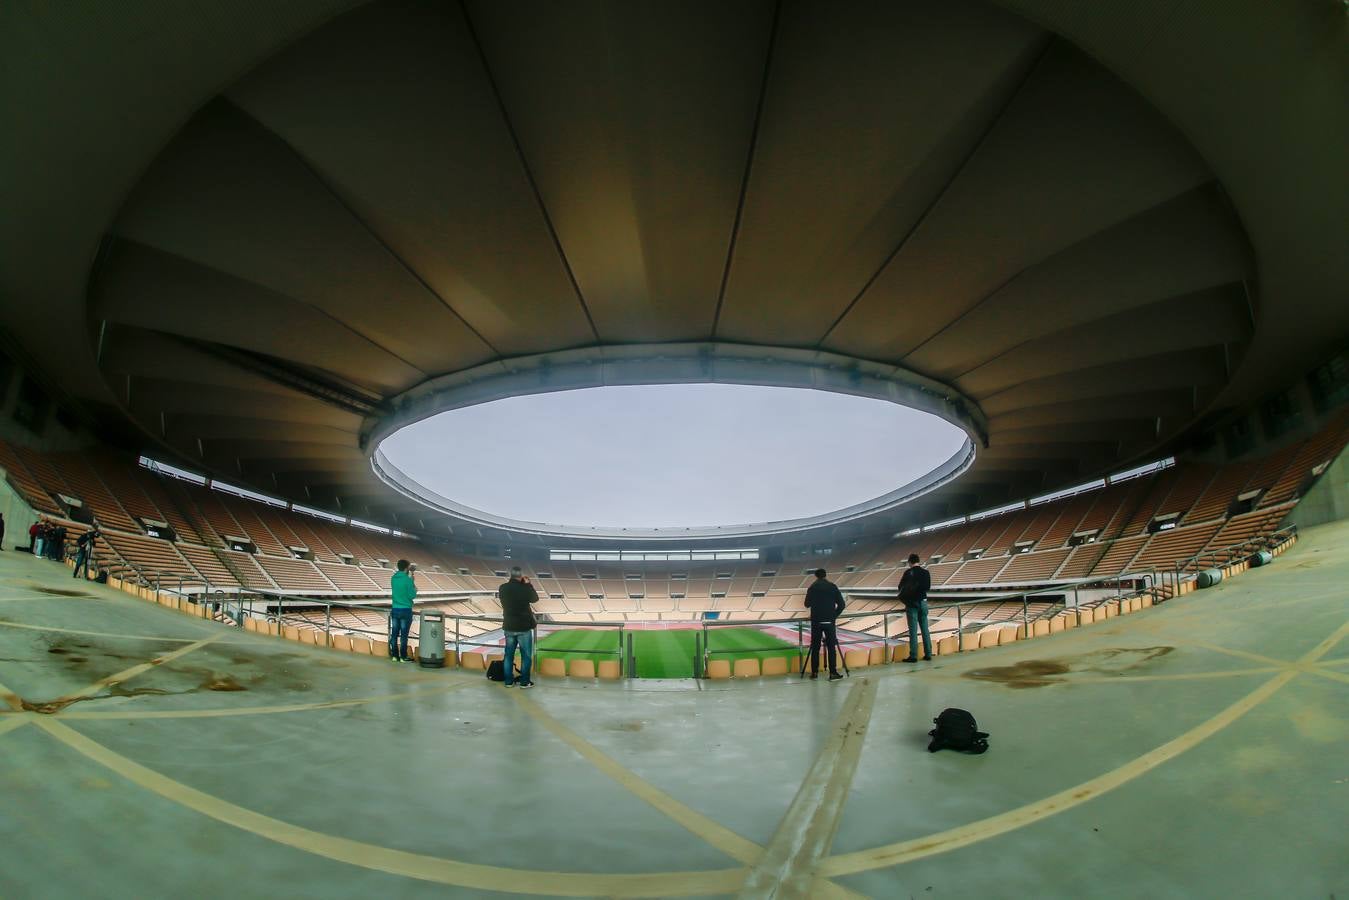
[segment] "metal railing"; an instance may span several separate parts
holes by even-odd
[[[1296,525],[1292,525],[1225,547],[1202,551],[1167,568],[1064,581],[1047,587],[946,602],[929,602],[929,616],[937,620],[930,632],[933,642],[955,634],[959,651],[965,649],[966,636],[987,626],[1019,623],[1028,635],[1036,621],[1051,618],[1067,608],[1090,608],[1107,602],[1122,605],[1131,598],[1147,594],[1160,601],[1177,595],[1186,574],[1247,559],[1255,551],[1277,548],[1297,535]],[[214,586],[208,578],[194,578],[178,572],[163,574],[125,560],[105,557],[93,567],[116,578],[197,603],[208,603],[232,626],[243,628],[247,619],[259,618],[276,623],[278,630],[286,625],[321,630],[328,645],[334,631],[388,642],[390,609],[230,586]],[[693,663],[694,677],[702,677],[711,658],[746,652],[744,647],[713,647],[713,636],[719,628],[778,626],[796,632],[795,656],[799,664],[808,654],[808,617],[787,616],[779,618],[750,620],[705,619],[698,623]],[[848,622],[880,616],[880,634],[873,623],[867,630],[838,634],[838,651],[854,645],[880,643],[889,658],[891,647],[911,641],[903,607],[841,613],[836,622],[846,631]],[[505,620],[499,616],[442,612],[446,620],[445,650],[453,649],[457,658],[469,648],[503,649],[495,638]],[[614,648],[547,648],[541,652],[563,655],[616,657],[623,677],[637,678],[637,664],[630,622],[606,622],[542,622],[543,627],[614,629],[616,637]],[[996,620],[969,617],[971,607],[1020,601],[1019,616]],[[334,621],[334,609],[367,611],[384,620],[381,628]],[[1107,596],[1082,600],[1082,591],[1114,588]],[[323,609],[322,627],[302,610]],[[466,622],[489,623],[497,627],[485,630],[464,628]],[[1032,611],[1035,597],[1054,597],[1048,605]],[[64,558],[76,555],[68,545]],[[954,626],[947,621],[954,610]],[[536,628],[535,654],[539,653]]]
[[[1169,596],[1178,596],[1181,582],[1192,572],[1195,576],[1204,569],[1218,568],[1248,559],[1260,550],[1272,550],[1297,537],[1298,530],[1296,524],[1290,524],[1274,531],[1220,548],[1203,550],[1182,561],[1177,562],[1163,572],[1164,587],[1170,591]]]
[[[1157,569],[1121,574],[1107,578],[1087,578],[1064,582],[1049,587],[943,603],[929,603],[929,616],[939,621],[929,632],[934,642],[945,636],[956,635],[958,649],[964,650],[965,635],[974,629],[1003,624],[1011,624],[1012,620],[975,619],[966,624],[966,610],[971,607],[1020,601],[1021,607],[1019,621],[1026,634],[1030,633],[1033,623],[1057,615],[1069,606],[1068,593],[1073,595],[1072,608],[1090,608],[1113,601],[1121,608],[1128,599],[1146,594],[1156,600],[1159,594]],[[712,657],[745,652],[743,648],[712,648],[711,635],[717,628],[742,627],[783,626],[796,631],[798,664],[807,654],[808,641],[806,637],[809,620],[804,616],[753,620],[703,620],[700,639],[695,642],[695,677],[699,677]],[[874,634],[874,624],[869,631],[851,632],[851,636],[837,635],[840,653],[848,645],[881,643],[888,658],[892,646],[910,642],[906,609],[899,607],[894,609],[844,612],[835,620],[841,628],[847,628],[845,622],[881,616],[881,634]],[[1109,589],[1112,585],[1115,589],[1111,595],[1083,603],[1080,592],[1096,588]],[[1057,598],[1046,607],[1031,611],[1032,597],[1051,596]],[[940,624],[943,611],[955,610],[956,622],[954,626]],[[892,616],[904,621],[903,630],[891,629]]]
[[[260,595],[242,599],[240,606],[240,627],[243,617],[261,617],[278,625],[317,629],[323,633],[328,644],[334,631],[387,642],[391,633],[389,608],[355,607],[349,603],[336,603],[320,599],[290,598],[291,612],[286,611],[287,597]],[[476,648],[499,652],[505,650],[494,636],[502,632],[504,618],[500,616],[446,612],[438,610],[445,618],[444,650],[453,650],[456,658]],[[543,627],[555,625],[571,629],[614,630],[617,637],[613,648],[540,648],[538,640],[538,625],[534,630],[534,651],[536,660],[540,652],[565,656],[612,657],[620,663],[620,672],[627,677],[636,677],[636,660],[627,623],[622,621],[607,622],[562,623],[542,622]],[[383,630],[354,626],[347,622],[334,623],[333,614],[334,608],[346,612],[357,609],[374,613],[384,620]],[[321,629],[316,621],[302,612],[306,609],[322,608],[325,618]],[[497,627],[484,630],[464,628],[466,622],[487,623]],[[260,616],[255,604],[260,602],[263,607]]]

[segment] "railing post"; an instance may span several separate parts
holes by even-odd
[[[888,663],[891,655],[890,651],[889,630],[889,613],[888,611],[883,614],[883,634],[884,662]]]
[[[461,659],[460,638],[460,616],[454,615],[454,638],[456,663],[462,665]]]
[[[325,630],[326,646],[331,646],[331,618],[332,606],[330,603],[325,605]]]
[[[1028,618],[1028,594],[1023,593],[1021,598],[1023,606],[1022,614],[1024,634],[1023,637],[1028,639],[1032,636]]]
[[[963,651],[963,608],[959,605],[956,606],[957,612],[958,625],[957,627],[958,651]]]

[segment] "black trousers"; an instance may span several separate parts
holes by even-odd
[[[837,674],[836,653],[836,634],[834,622],[819,622],[811,620],[810,668],[812,674],[818,674],[820,651],[822,640],[827,645],[828,669],[831,674]]]

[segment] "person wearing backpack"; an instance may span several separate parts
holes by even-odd
[[[902,660],[907,663],[916,663],[916,638],[920,631],[924,649],[923,660],[930,660],[932,655],[931,638],[929,628],[927,595],[931,585],[931,575],[920,563],[918,554],[910,554],[908,558],[909,567],[902,576],[898,588],[898,598],[904,605],[908,629],[910,650],[908,656]]]

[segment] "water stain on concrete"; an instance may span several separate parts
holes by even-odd
[[[164,689],[149,687],[128,688],[121,684],[114,684],[109,688],[107,696],[123,697],[160,696],[175,694],[188,693],[188,691],[169,691]],[[85,699],[99,699],[97,696]]]
[[[641,721],[625,721],[613,723],[608,726],[610,730],[622,732],[639,732],[643,730],[645,724]]]
[[[236,680],[233,675],[226,673],[211,673],[211,676],[201,683],[201,688],[212,691],[225,692],[245,691],[249,689]]]
[[[89,597],[94,596],[87,592],[67,589],[49,587],[45,586],[37,586],[32,589],[50,595],[70,597]]]
[[[1109,675],[1121,675],[1172,652],[1174,647],[1161,646],[1144,648],[1111,648],[1059,659],[1029,660],[1006,666],[977,669],[963,674],[965,678],[998,683],[1013,689],[1022,689],[1069,683],[1071,678],[1064,677],[1076,672]]]

